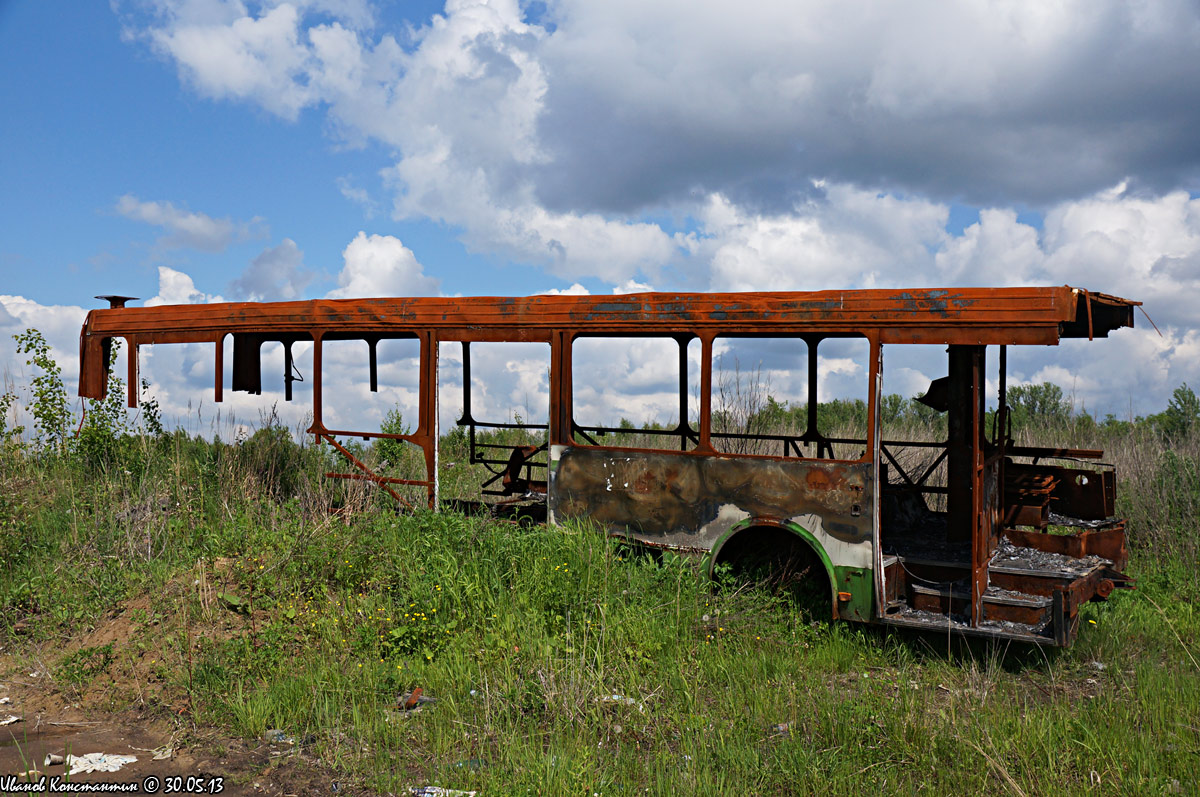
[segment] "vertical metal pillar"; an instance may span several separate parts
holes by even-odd
[[[711,453],[713,449],[711,443],[712,373],[713,333],[706,332],[700,335],[701,343],[700,383],[699,440],[698,450]]]
[[[322,416],[322,347],[323,340],[321,331],[314,331],[313,336],[314,341],[313,356],[313,385],[312,389],[313,413],[313,422],[310,428],[311,432],[318,434],[324,431]],[[235,356],[235,373],[237,366],[237,360]],[[235,335],[235,348],[237,343],[237,339]]]
[[[870,512],[872,528],[874,605],[876,619],[884,615],[887,594],[883,562],[883,551],[880,522],[881,518],[882,432],[881,405],[883,381],[883,347],[876,332],[869,337],[870,353],[868,415],[867,450],[872,459]]]
[[[1007,446],[1008,429],[1007,422],[1008,418],[1007,395],[1007,346],[1002,344],[999,348],[999,367],[998,406],[996,416],[996,443],[1003,449]]]
[[[138,404],[138,345],[135,338],[126,337],[127,347],[127,403],[129,408],[136,408]],[[104,365],[107,371],[108,365],[107,361]]]
[[[214,399],[216,403],[222,403],[223,397],[224,346],[225,333],[221,333],[216,339],[215,344],[215,372]]]
[[[679,351],[679,415],[678,428],[680,432],[680,441],[681,451],[687,451],[688,435],[688,398],[687,394],[688,382],[688,369],[687,348],[690,340],[690,336],[681,335],[676,338]]]
[[[815,439],[818,434],[817,412],[818,408],[818,386],[819,378],[817,350],[820,338],[804,338],[808,352],[808,365],[807,428],[805,434],[805,439]],[[817,456],[820,457],[821,453],[818,446]]]
[[[548,378],[549,384],[549,406],[547,436],[547,445],[553,445],[563,444],[569,435],[564,428],[559,406],[561,402],[563,389],[562,336],[560,332],[551,332],[550,341],[550,366]]]
[[[424,453],[426,471],[428,507],[436,510],[439,491],[437,465],[438,467],[438,404],[437,400],[438,366],[438,340],[436,334],[431,331],[420,334],[420,361],[421,365],[419,381],[419,427],[417,436]]]
[[[972,568],[970,618],[974,626],[982,620],[982,596],[987,580],[987,542],[983,537],[983,421],[984,347],[976,345],[950,345],[949,350],[948,443],[948,540],[968,543]]]
[[[379,337],[371,337],[366,340],[369,348],[369,388],[371,392],[378,392],[378,365],[377,346],[379,341]]]
[[[285,401],[288,402],[292,401],[293,395],[293,382],[294,364],[291,340],[283,340],[282,344],[284,348],[284,385]]]
[[[550,445],[569,445],[573,443],[573,423],[572,394],[573,390],[571,349],[575,332],[569,331],[553,331],[550,338],[551,356],[549,379],[550,393],[550,407],[548,421],[548,441]]]

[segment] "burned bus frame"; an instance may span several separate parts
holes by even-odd
[[[215,347],[215,401],[223,400],[225,338],[232,337],[232,390],[262,391],[260,349],[266,341],[284,344],[286,399],[292,398],[292,344],[313,342],[311,434],[340,451],[355,470],[329,476],[370,481],[403,503],[398,486],[422,488],[430,508],[438,508],[438,351],[440,342],[461,342],[464,355],[464,413],[458,424],[469,427],[472,459],[496,468],[484,493],[545,500],[550,523],[586,516],[609,532],[646,545],[717,556],[731,544],[784,538],[805,548],[828,579],[832,618],[1066,646],[1077,633],[1080,606],[1132,583],[1121,571],[1127,564],[1124,522],[1114,515],[1115,476],[1097,451],[1015,446],[1010,436],[1004,385],[1008,345],[1056,345],[1065,338],[1101,338],[1133,323],[1133,301],[1064,286],[1043,288],[882,290],[713,294],[356,299],[125,308],[126,297],[109,297],[110,309],[91,310],[81,332],[80,396],[104,397],[111,340],[127,341],[129,406],[137,406],[138,347],[145,344],[208,343]],[[572,342],[593,335],[672,338],[679,346],[680,406],[678,427],[658,432],[679,437],[679,451],[603,445],[605,428],[576,425],[572,405]],[[781,444],[781,455],[741,455],[718,452],[712,405],[714,339],[731,336],[805,339],[810,349],[808,429],[798,436],[765,436]],[[331,340],[360,340],[368,346],[370,389],[378,390],[377,345],[382,339],[416,339],[421,352],[417,428],[410,434],[331,429],[323,421],[322,345]],[[530,446],[495,455],[476,441],[476,428],[527,424],[486,424],[471,417],[470,343],[537,342],[549,344],[549,414],[544,447]],[[891,343],[946,346],[948,375],[936,381],[924,400],[948,413],[945,442],[898,442],[881,438],[880,409],[884,348]],[[868,418],[865,440],[826,440],[816,428],[816,349],[825,338],[862,337],[870,344]],[[336,438],[403,439],[424,452],[424,478],[402,479],[379,476]],[[985,429],[985,352],[998,346],[1001,383],[994,429]],[[700,343],[699,418],[694,428],[688,419],[688,344]],[[903,467],[895,452],[905,446],[931,448],[932,462],[916,470]],[[833,460],[833,443],[861,443],[861,457]],[[930,477],[941,466],[945,484],[932,484]],[[928,498],[938,495],[944,508],[931,509]]]

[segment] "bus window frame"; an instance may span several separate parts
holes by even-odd
[[[568,353],[561,373],[563,397],[566,403],[567,438],[573,446],[604,449],[692,454],[701,451],[701,427],[703,423],[703,406],[701,410],[701,421],[695,429],[688,418],[688,349],[692,340],[702,338],[695,332],[664,331],[656,334],[632,334],[626,331],[588,332],[569,333],[564,345]],[[574,345],[580,339],[618,338],[626,340],[672,340],[678,346],[679,419],[673,429],[622,429],[618,427],[589,426],[578,423],[575,414]],[[604,434],[645,434],[650,436],[677,437],[681,448],[654,448],[606,445],[589,436],[588,432]],[[701,374],[704,369],[702,354]]]

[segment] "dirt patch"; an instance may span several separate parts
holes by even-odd
[[[366,795],[372,792],[345,781],[290,745],[253,744],[220,736],[216,731],[191,733],[189,742],[183,743],[160,723],[142,722],[135,718],[115,718],[87,727],[45,724],[36,732],[13,725],[0,728],[0,791],[4,776],[35,770],[33,780],[55,778],[83,783],[97,782],[130,784],[134,793],[151,793],[155,783],[164,794],[172,784],[185,793],[240,795]],[[137,758],[114,772],[68,773],[64,764],[45,764],[47,755],[84,755],[97,752]]]
[[[67,705],[90,710],[163,709],[170,713],[183,714],[190,708],[182,685],[168,681],[170,675],[191,671],[191,661],[205,644],[218,643],[251,633],[268,618],[267,612],[253,609],[250,601],[240,595],[236,575],[237,559],[220,559],[198,563],[150,595],[142,595],[116,605],[92,629],[77,629],[69,640],[25,646],[18,680],[37,681],[37,710],[52,713]]]
[[[4,779],[34,769],[37,777],[87,783],[134,784],[137,793],[146,793],[155,782],[162,794],[172,785],[175,792],[238,795],[365,795],[373,793],[337,774],[301,745],[236,739],[218,729],[195,725],[186,688],[169,680],[202,641],[222,641],[250,632],[265,616],[238,601],[233,559],[200,563],[153,596],[141,596],[118,605],[95,627],[61,642],[22,645],[19,653],[0,654],[0,723],[15,715],[17,721],[0,726],[0,795],[13,783]],[[68,774],[64,765],[45,764],[47,755],[84,755],[92,753],[137,757],[117,771]]]
[[[114,714],[82,711],[48,685],[4,678],[0,692],[0,721],[11,715],[21,719],[0,727],[0,793],[5,793],[5,778],[34,770],[33,780],[54,778],[82,783],[128,783],[133,793],[149,793],[155,783],[163,794],[173,784],[185,793],[240,795],[369,795],[374,793],[332,772],[301,747],[284,743],[253,742],[229,737],[216,729],[195,727],[185,717],[156,718],[130,710]],[[115,772],[69,774],[64,764],[46,764],[47,756],[100,754],[136,757]]]

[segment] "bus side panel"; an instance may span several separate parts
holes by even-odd
[[[553,446],[548,508],[555,523],[570,518],[589,518],[612,532],[653,546],[707,552],[736,524],[746,520],[793,521],[808,530],[823,546],[833,565],[873,569],[872,532],[875,502],[871,464],[804,460],[709,456],[661,451],[623,451],[609,449]]]

